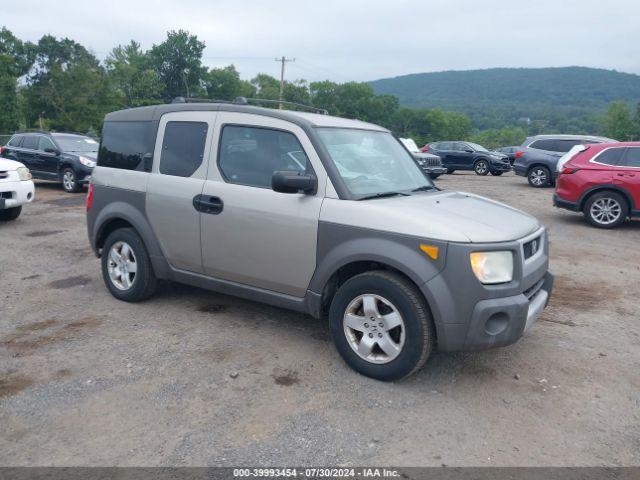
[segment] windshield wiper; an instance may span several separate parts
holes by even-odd
[[[414,189],[410,190],[413,192],[426,191],[434,190],[438,189],[434,186],[428,185],[423,185],[425,186],[418,187]]]
[[[357,200],[366,200],[370,199],[383,198],[397,196],[410,196],[409,194],[405,192],[391,191],[389,192],[384,192],[373,194],[358,198]]]

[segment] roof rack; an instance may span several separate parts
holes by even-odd
[[[249,103],[292,106],[305,109],[319,114],[328,115],[328,110],[312,106],[294,102],[284,101],[268,99],[237,97],[232,101],[211,99],[177,97],[176,97],[170,103],[219,103],[241,105],[249,105]]]

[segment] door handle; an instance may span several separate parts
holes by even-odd
[[[218,197],[214,196],[200,195],[196,195],[193,199],[193,205],[196,210],[203,213],[212,214],[216,215],[221,213],[224,207],[223,201]]]
[[[629,173],[618,173],[617,176],[622,177],[635,177],[635,174]]]

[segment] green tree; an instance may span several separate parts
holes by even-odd
[[[149,56],[140,49],[140,44],[132,40],[129,44],[116,46],[111,52],[105,62],[108,75],[112,81],[115,95],[122,96],[125,100],[123,107],[133,107],[158,103],[162,102],[163,90],[163,84],[155,70],[151,68]]]
[[[33,45],[29,43],[24,43],[16,37],[7,29],[3,27],[0,32],[0,133],[10,133],[19,128],[23,121],[23,114],[18,89],[18,79],[28,72],[33,62]]]
[[[164,92],[165,99],[171,99],[178,96],[193,97],[204,94],[202,85],[207,69],[201,64],[202,56],[205,46],[204,42],[199,41],[197,37],[183,30],[168,31],[166,40],[162,43],[153,46],[149,52],[150,64],[164,84]]]
[[[625,101],[614,101],[610,106],[603,120],[603,133],[608,137],[622,141],[628,140],[632,138],[635,132],[635,124],[628,105]]]
[[[521,145],[527,136],[525,130],[521,127],[505,127],[501,129],[491,129],[477,132],[467,138],[471,141],[479,144],[489,149],[494,149],[499,147]]]
[[[204,78],[204,83],[208,98],[230,101],[240,96],[245,97],[255,97],[256,87],[249,82],[240,79],[240,76],[234,65],[221,68],[214,68],[208,71]]]

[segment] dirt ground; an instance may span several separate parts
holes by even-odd
[[[329,339],[326,326],[310,317],[189,287],[166,283],[152,300],[134,305],[117,301],[108,294],[86,237],[83,194],[71,195],[50,184],[38,183],[35,203],[27,206],[18,221],[0,226],[0,465],[89,465],[118,466],[247,465],[542,466],[640,465],[640,221],[632,222],[613,232],[589,228],[579,215],[551,207],[552,189],[536,190],[511,174],[497,178],[458,173],[438,179],[440,187],[478,193],[517,207],[538,217],[551,231],[551,267],[558,281],[550,306],[528,334],[513,346],[479,353],[435,354],[422,371],[401,383],[385,384],[357,375],[342,362]]]

